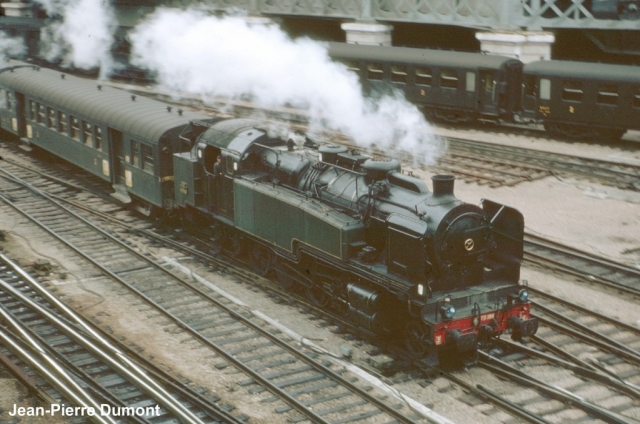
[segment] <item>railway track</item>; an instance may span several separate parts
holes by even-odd
[[[524,242],[524,258],[527,263],[571,275],[579,278],[583,281],[595,284],[627,294],[640,297],[640,269],[636,268],[611,260],[593,255],[539,236],[527,233]]]
[[[640,397],[640,366],[638,352],[623,346],[610,336],[589,334],[582,325],[560,313],[542,313],[543,307],[536,303],[537,316],[540,320],[541,326],[536,336],[532,336],[528,342],[516,343],[503,339],[498,342],[499,349],[493,349],[486,353],[482,352],[480,364],[492,372],[521,384],[529,384],[546,395],[563,403],[570,402],[590,416],[609,422],[637,422],[640,418],[640,408],[636,400]],[[554,414],[559,405],[552,402],[548,406]],[[609,323],[608,327],[623,328],[622,324],[616,325]],[[533,377],[533,382],[525,383]],[[631,330],[624,330],[628,335]]]
[[[604,184],[630,190],[640,190],[640,166],[555,153],[551,154],[536,150],[486,143],[455,138],[448,138],[450,149],[450,154],[460,159],[472,161],[476,158],[492,158],[506,164],[526,164],[534,169],[538,169],[549,172],[575,176],[595,180]]]
[[[66,404],[84,408],[86,412],[70,414],[88,417],[88,409],[96,414],[89,420],[105,423],[116,423],[124,415],[132,422],[145,423],[151,421],[159,423],[205,423],[240,422],[205,401],[193,391],[179,388],[178,382],[163,374],[155,374],[154,378],[118,348],[44,289],[38,282],[4,255],[0,255],[0,313],[4,324],[0,331],[0,337],[3,342],[2,354],[14,368],[21,380],[39,393],[41,398],[49,402],[52,415],[54,406]],[[167,391],[164,386],[170,386],[173,390]],[[58,416],[65,413],[57,410]]]
[[[266,390],[273,394],[271,401],[275,403],[274,412],[281,414],[288,413],[291,408],[295,409],[294,420],[306,419],[314,422],[343,421],[368,419],[382,421],[414,422],[421,418],[405,406],[393,401],[385,400],[369,386],[346,374],[344,369],[317,356],[312,350],[294,347],[286,337],[267,325],[263,321],[222,296],[179,278],[149,256],[139,252],[110,233],[100,229],[52,198],[13,175],[5,169],[2,200],[39,225],[101,271],[107,284],[116,281],[134,293],[184,332],[210,349],[220,358],[219,367],[234,366],[247,376],[237,383],[241,386],[251,386],[249,391],[256,394]],[[22,170],[22,177],[34,176],[30,172]]]

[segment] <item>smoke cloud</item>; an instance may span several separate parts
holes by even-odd
[[[26,48],[21,38],[17,37],[15,38],[11,37],[3,31],[0,31],[0,60],[5,60],[10,57],[14,57],[23,55],[26,51]]]
[[[41,30],[41,55],[48,61],[62,60],[65,66],[72,66],[83,69],[100,68],[102,76],[107,75],[112,66],[111,49],[117,24],[108,2],[100,0],[36,0],[43,8],[49,17],[48,25]]]
[[[323,44],[304,38],[293,40],[275,25],[252,25],[242,17],[214,17],[201,10],[159,9],[130,34],[132,49],[131,60],[133,64],[154,72],[160,85],[169,89],[206,96],[223,96],[233,99],[248,98],[264,106],[291,106],[308,110],[310,115],[315,117],[310,124],[312,131],[323,129],[340,131],[362,146],[375,146],[396,155],[400,152],[411,154],[418,163],[429,164],[443,151],[443,143],[435,138],[421,112],[399,93],[380,97],[375,100],[364,97],[357,76],[342,65],[331,61]]]

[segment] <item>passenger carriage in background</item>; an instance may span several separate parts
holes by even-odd
[[[608,64],[561,61],[538,61],[525,65],[517,59],[473,53],[384,46],[368,46],[329,42],[329,54],[333,59],[342,63],[357,74],[365,91],[388,90],[392,86],[404,93],[407,99],[420,107],[427,116],[448,121],[498,120],[507,122],[543,124],[546,130],[551,134],[572,139],[619,139],[628,129],[640,130],[640,67]]]
[[[512,121],[514,114],[520,106],[520,85],[523,64],[517,59],[473,53],[384,46],[369,46],[338,43],[329,43],[329,54],[331,58],[344,64],[359,76],[365,90],[369,92],[375,89],[385,90],[385,84],[389,84],[404,93],[407,99],[422,108],[426,115],[449,121],[470,121],[479,119]]]
[[[601,137],[605,138],[618,139],[629,129],[640,129],[640,67],[566,61],[541,61],[525,65],[524,70],[522,110],[522,117],[543,123],[547,131],[554,134],[576,139]]]

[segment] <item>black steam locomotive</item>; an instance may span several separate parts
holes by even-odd
[[[538,324],[531,318],[527,288],[518,282],[523,249],[523,217],[517,210],[485,199],[480,207],[463,203],[453,195],[453,176],[434,176],[432,191],[421,180],[402,172],[396,160],[375,160],[336,145],[300,146],[292,139],[274,136],[267,123],[244,119],[213,119],[205,115],[183,112],[161,103],[88,81],[34,66],[15,64],[0,68],[0,126],[27,144],[47,150],[112,183],[118,197],[146,208],[175,213],[208,234],[229,254],[246,255],[258,274],[273,272],[284,286],[300,285],[315,304],[336,306],[362,328],[384,335],[400,335],[414,355],[437,357],[438,353],[473,354],[480,343],[510,330],[516,338],[535,334]]]

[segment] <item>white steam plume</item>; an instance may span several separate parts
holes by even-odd
[[[364,98],[357,77],[343,65],[332,62],[323,44],[305,38],[292,40],[280,29],[272,25],[252,25],[241,17],[217,17],[207,15],[205,11],[193,9],[183,10],[159,9],[129,35],[132,45],[132,63],[155,72],[159,84],[170,89],[207,96],[248,97],[265,106],[290,106],[308,109],[311,116],[320,117],[311,122],[312,127],[322,124],[327,129],[341,131],[361,145],[411,153],[418,163],[431,163],[442,149],[442,143],[435,139],[421,112],[400,95],[388,96],[373,100]]]
[[[108,2],[101,0],[36,0],[47,13],[50,19],[48,24],[41,32],[41,53],[48,61],[62,60],[67,65],[83,69],[101,68],[101,75],[106,75],[112,67],[111,48],[117,24]]]
[[[26,48],[22,39],[18,37],[13,38],[4,32],[0,30],[0,60],[5,60],[9,57],[19,56],[25,53]]]

